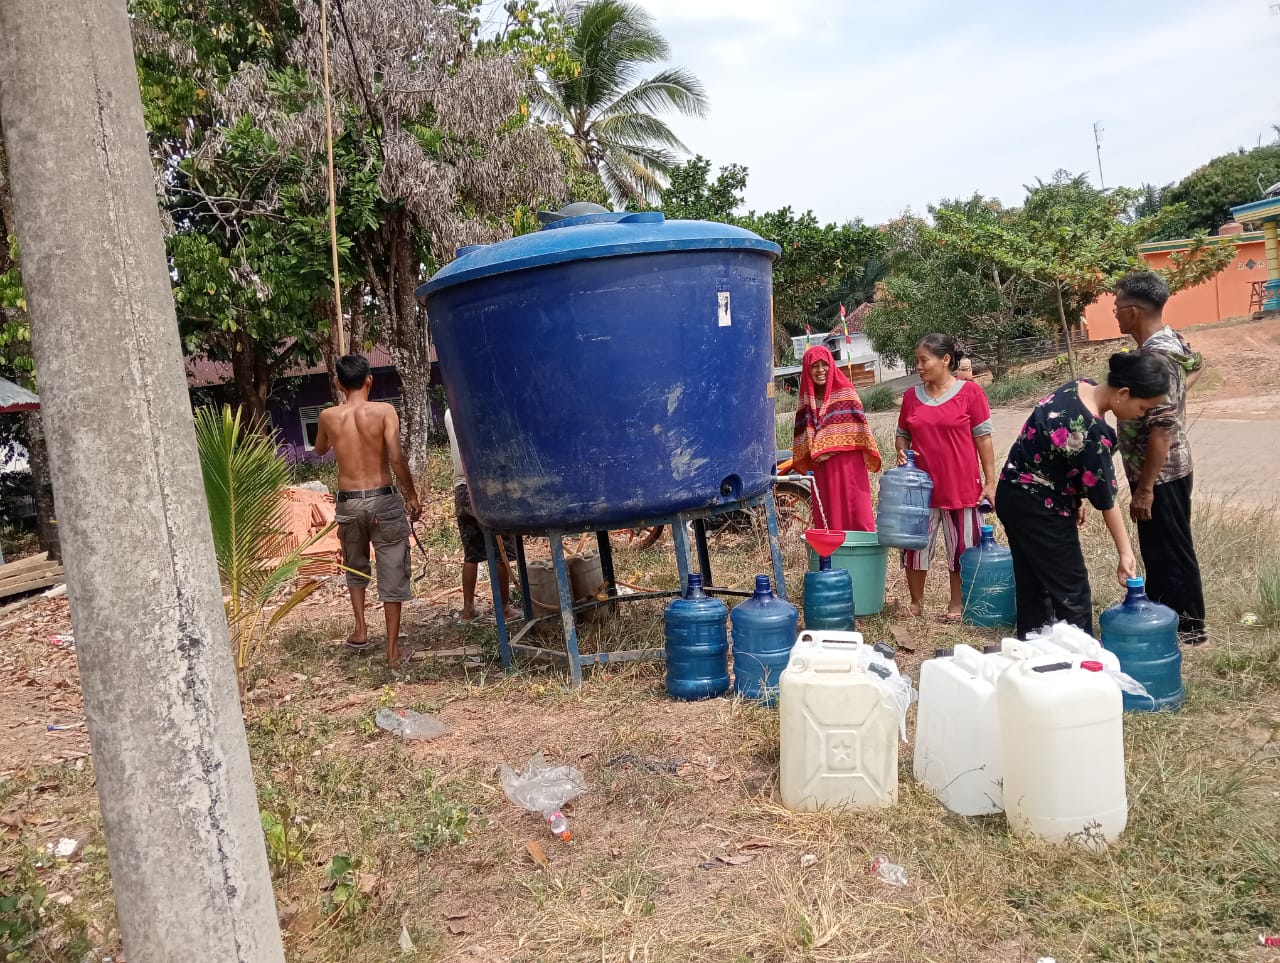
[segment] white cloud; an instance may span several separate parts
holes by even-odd
[[[720,164],[739,162],[751,169],[747,201],[759,210],[790,204],[836,221],[859,215],[874,222],[939,199],[978,191],[1015,204],[1024,184],[1060,168],[1097,174],[1091,122],[1103,125],[1103,160],[1107,184],[1174,181],[1213,156],[1247,144],[1280,120],[1280,87],[1274,79],[1280,19],[1269,17],[1263,0],[1166,3],[1161,7],[1089,0],[1071,6],[1006,3],[864,2],[850,4],[805,0],[784,4],[745,0],[641,0],[671,42],[674,61],[692,69],[707,86],[713,105],[706,121],[675,118],[671,122],[690,148]]]

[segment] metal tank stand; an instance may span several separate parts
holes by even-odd
[[[601,605],[677,596],[682,590],[619,594],[608,531],[599,531],[590,526],[537,531],[515,536],[518,573],[523,609],[523,624],[514,636],[510,636],[498,589],[497,531],[484,529],[491,590],[493,594],[500,655],[504,671],[510,671],[515,655],[567,662],[573,685],[581,685],[584,666],[616,662],[665,660],[665,649],[631,649],[582,654],[579,649],[575,613],[587,611]],[[771,489],[762,494],[725,505],[665,516],[617,522],[614,528],[649,527],[660,524],[668,526],[674,539],[680,586],[686,585],[690,571],[701,571],[708,594],[750,597],[754,592],[713,586],[706,532],[706,519],[734,511],[764,506],[776,592],[780,598],[787,599],[776,509]],[[605,597],[575,603],[563,546],[563,537],[595,531],[605,585]],[[559,613],[534,615],[524,545],[524,535],[549,538],[559,597]],[[543,647],[526,641],[534,627],[558,617],[563,625],[564,649]],[[692,525],[698,566],[692,569],[686,525]]]

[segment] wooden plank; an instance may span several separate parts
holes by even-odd
[[[48,563],[47,552],[8,563],[0,566],[0,580],[40,567]]]
[[[4,586],[0,586],[0,599],[25,592],[48,587],[62,583],[64,578],[60,574],[56,576],[41,578],[28,583]]]
[[[37,568],[5,578],[0,578],[0,590],[12,585],[20,584],[35,579],[63,575],[63,567],[57,562],[46,562],[44,566]]]

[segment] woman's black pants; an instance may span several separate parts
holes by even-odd
[[[1046,508],[1043,498],[1002,479],[997,488],[996,512],[1003,525],[1012,555],[1017,609],[1016,632],[1020,639],[1052,622],[1065,621],[1093,635],[1092,603],[1088,574],[1080,544],[1076,517],[1063,517],[1054,509]]]

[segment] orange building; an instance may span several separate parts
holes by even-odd
[[[1175,329],[1249,315],[1260,309],[1259,301],[1251,299],[1255,292],[1255,282],[1267,282],[1267,271],[1264,235],[1261,231],[1230,235],[1212,239],[1215,243],[1233,243],[1236,247],[1236,256],[1226,269],[1204,283],[1172,295],[1164,310],[1164,321]],[[1121,336],[1113,311],[1115,296],[1106,294],[1084,311],[1089,340],[1103,340]],[[1188,248],[1190,243],[1187,239],[1141,245],[1138,251],[1151,267],[1158,270],[1167,266],[1173,253]]]

